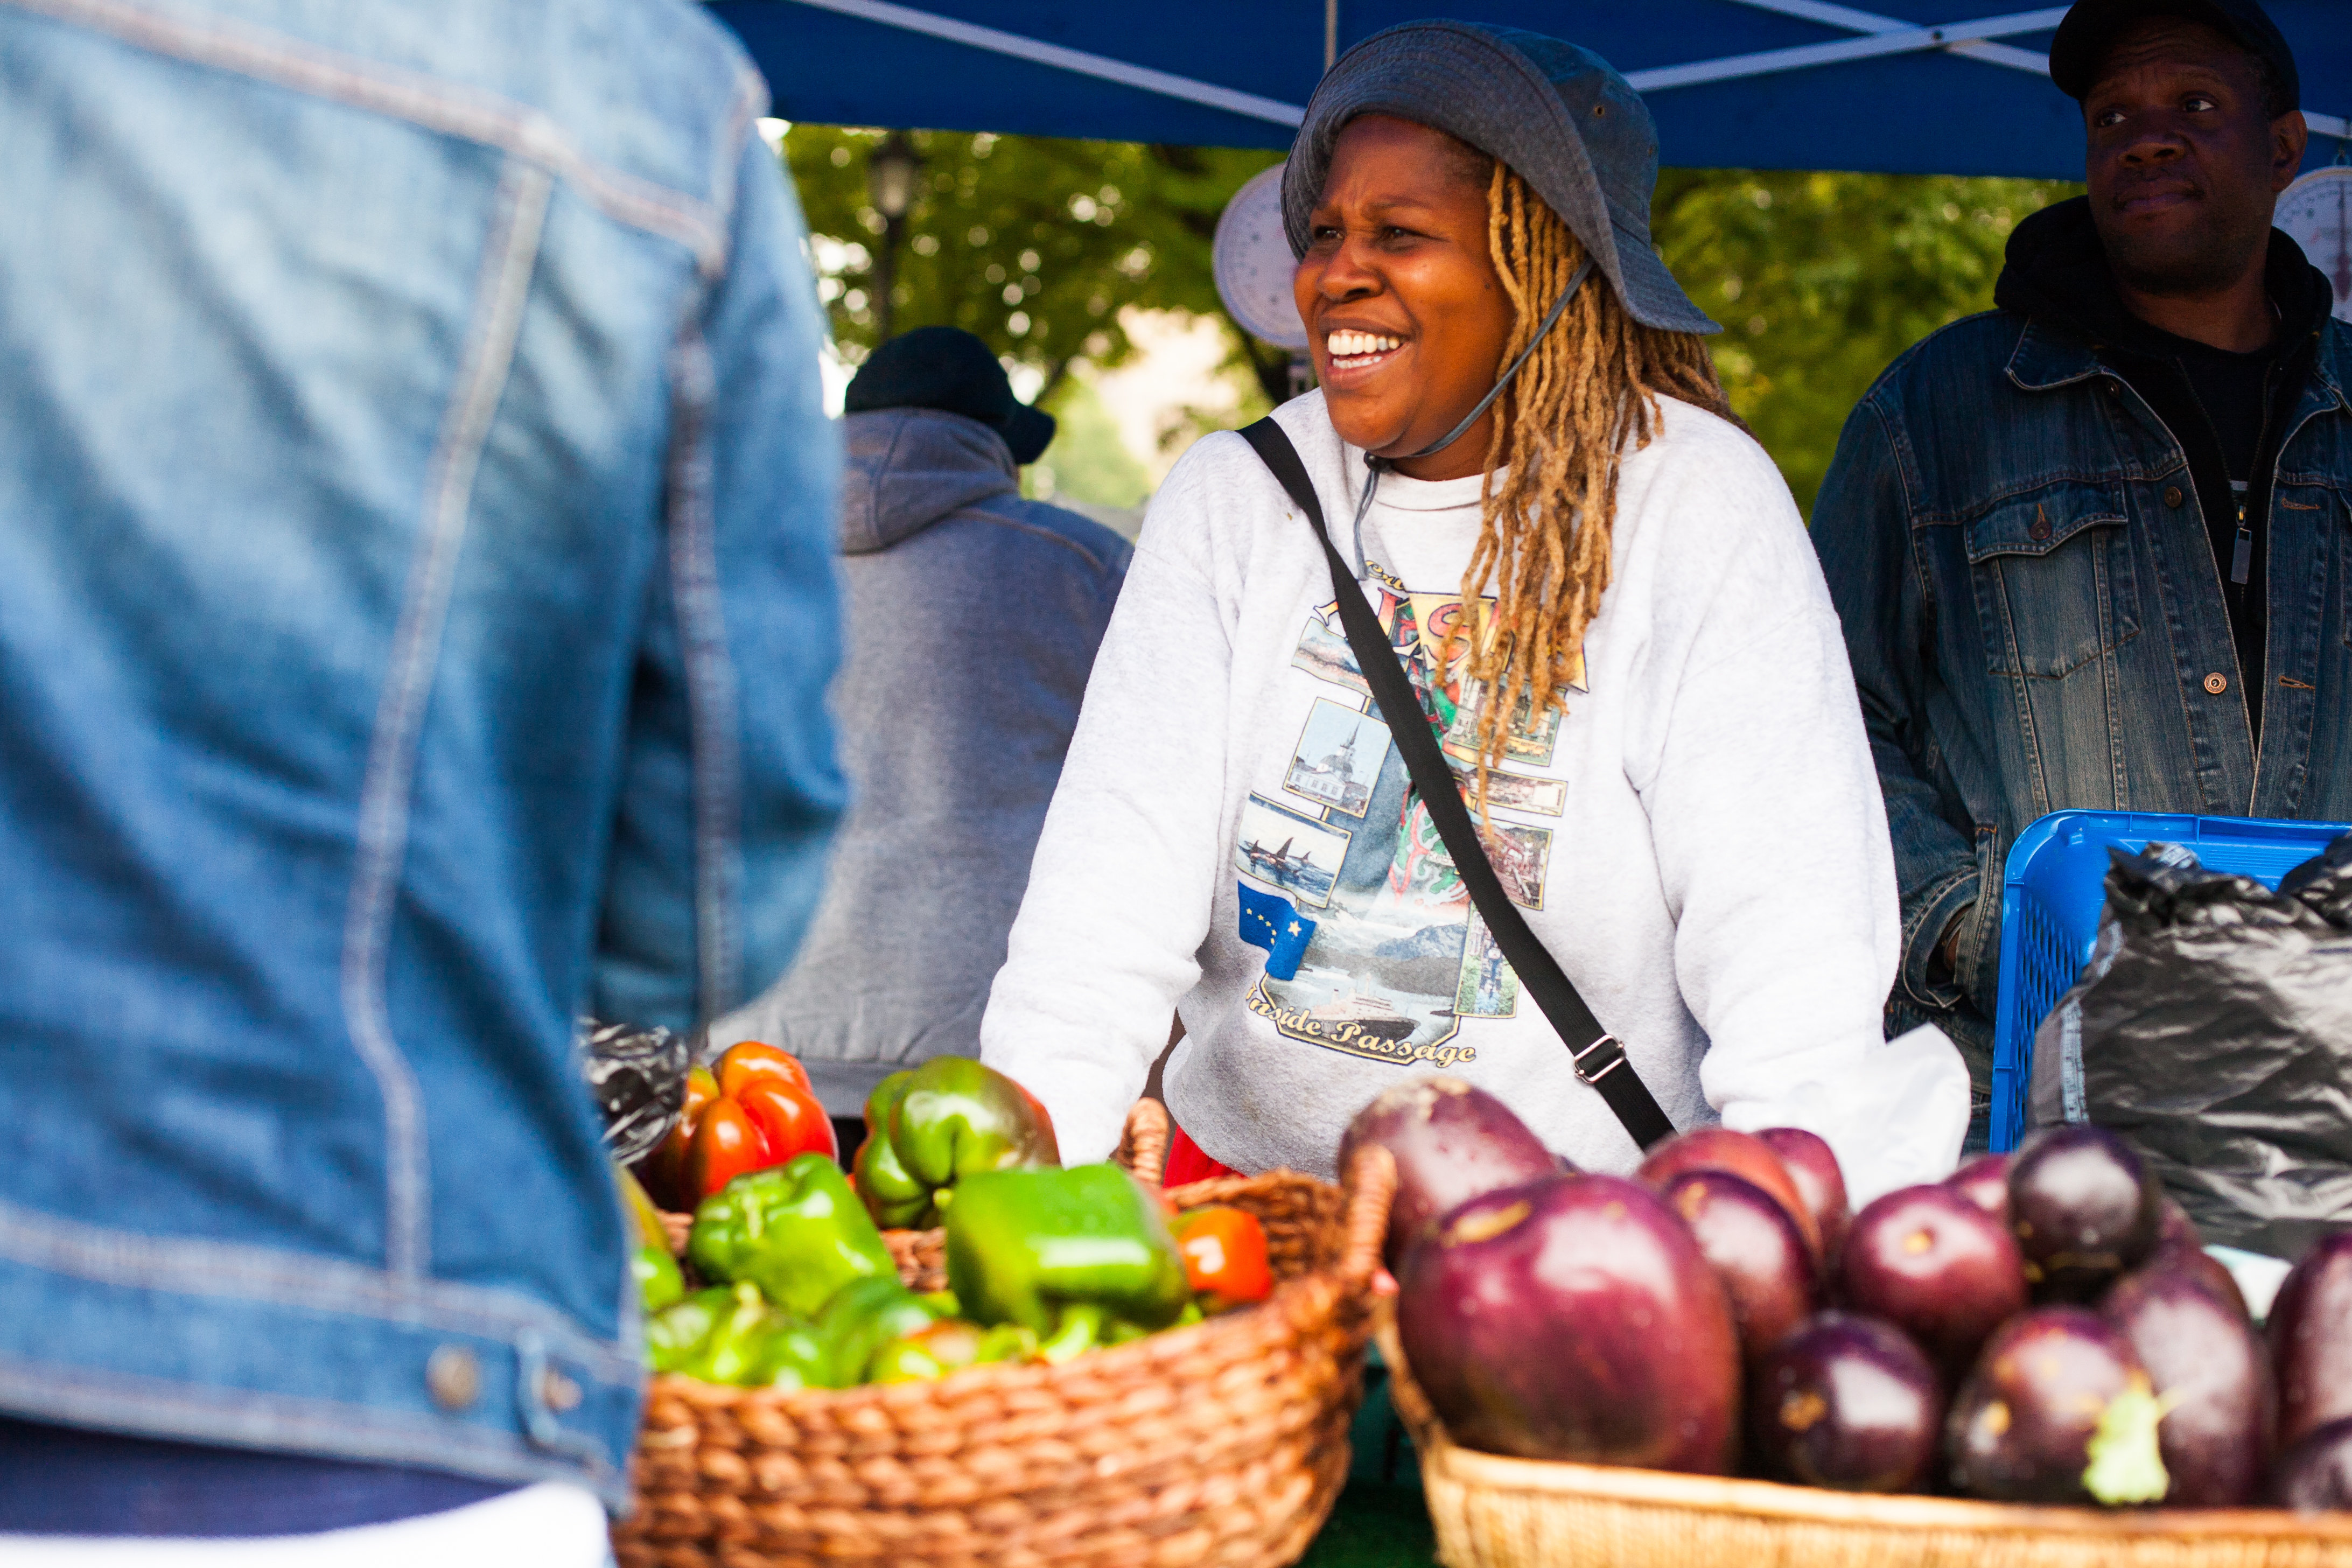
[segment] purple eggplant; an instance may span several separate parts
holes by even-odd
[[[2205,1244],[2200,1231],[2184,1207],[2168,1194],[2160,1200],[2158,1247],[2159,1252],[2179,1249],[2193,1249],[2201,1251]]]
[[[1812,1215],[1819,1236],[1822,1257],[1826,1267],[1834,1268],[1853,1215],[1841,1166],[1829,1144],[1817,1134],[1797,1127],[1762,1130],[1757,1136],[1781,1160],[1800,1196]]]
[[[2009,1321],[1995,1333],[1951,1405],[1947,1436],[1956,1487],[1970,1496],[2008,1502],[2125,1504],[2160,1501],[2168,1487],[2156,1430],[2163,1408],[2122,1330],[2089,1310],[2062,1306],[2035,1309]]]
[[[2086,1125],[2066,1125],[2038,1131],[2017,1152],[2009,1172],[2010,1224],[2025,1262],[2027,1279],[2038,1301],[2091,1301],[2114,1280],[2147,1259],[2155,1252],[2161,1226],[2161,1189],[2152,1171],[2121,1137],[2106,1130]]]
[[[2323,1238],[2305,1254],[2284,1282],[2271,1308],[2266,1326],[2280,1398],[2279,1442],[2283,1447],[2296,1444],[2318,1427],[2352,1416],[2352,1229]]]
[[[2352,1417],[2317,1427],[2283,1455],[2272,1476],[2269,1500],[2275,1506],[2304,1511],[2352,1511]]]
[[[2164,1265],[2191,1273],[2251,1323],[2251,1318],[2242,1291],[2229,1269],[2207,1252],[2201,1232],[2184,1208],[2168,1194],[2161,1200],[2158,1245],[2155,1255],[2143,1268]]]
[[[1755,1184],[1723,1170],[1698,1170],[1675,1177],[1662,1191],[1667,1205],[1682,1217],[1726,1289],[1738,1331],[1743,1359],[1750,1362],[1769,1350],[1816,1308],[1819,1288],[1816,1267],[1801,1233],[1782,1206]]]
[[[2005,1153],[1990,1153],[1967,1163],[1942,1184],[1967,1197],[2006,1227],[2009,1222],[2008,1173],[2011,1156]]]
[[[1926,1489],[1942,1436],[1944,1407],[1937,1374],[1923,1352],[1896,1328],[1877,1320],[1830,1310],[1808,1319],[1757,1363],[1749,1382],[1748,1427],[1751,1454],[1775,1479],[1851,1491],[1902,1492]]]
[[[2155,1256],[2137,1272],[2147,1272],[2161,1268],[2191,1277],[2231,1310],[2242,1321],[2251,1323],[2251,1318],[2241,1289],[2228,1268],[2200,1247],[2179,1247],[2161,1243]]]
[[[2100,1313],[2123,1331],[2167,1409],[2158,1431],[2161,1457],[2171,1479],[2165,1501],[2182,1507],[2242,1507],[2252,1502],[2260,1491],[2275,1426],[2275,1400],[2266,1349],[2238,1306],[2216,1294],[2185,1260],[2204,1254],[2165,1255],[2118,1281],[2101,1301]]]
[[[1443,1215],[1474,1196],[1571,1168],[1549,1152],[1508,1108],[1492,1095],[1454,1078],[1431,1075],[1411,1079],[1386,1090],[1358,1113],[1342,1136],[1338,1169],[1349,1171],[1357,1149],[1375,1144],[1388,1148],[1396,1163],[1398,1181],[1383,1256],[1391,1271],[1400,1267],[1407,1251]]]
[[[1735,1321],[1723,1288],[1686,1227],[1655,1194],[1635,1183],[1597,1175],[1557,1175],[1486,1194],[1454,1210],[1408,1255],[1396,1303],[1399,1337],[1412,1374],[1455,1439],[1473,1448],[1516,1456],[1721,1474],[1736,1463],[1740,1373]]]
[[[1715,1125],[1681,1133],[1659,1144],[1647,1154],[1636,1173],[1637,1179],[1661,1189],[1679,1174],[1696,1170],[1722,1170],[1739,1176],[1764,1191],[1791,1215],[1817,1259],[1821,1255],[1821,1236],[1812,1215],[1784,1163],[1759,1137]]]
[[[1919,1185],[1891,1192],[1867,1205],[1853,1222],[1839,1273],[1845,1303],[1855,1311],[1886,1320],[1911,1335],[1952,1382],[1965,1372],[1987,1337],[2003,1321],[2027,1306],[2027,1292],[2018,1247],[2007,1230],[1961,1194],[1941,1185]]]

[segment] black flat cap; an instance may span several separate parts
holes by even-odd
[[[845,408],[849,414],[902,407],[922,407],[957,414],[991,426],[1004,437],[1016,465],[1026,466],[1044,453],[1056,428],[1055,417],[1017,400],[1003,368],[980,338],[959,328],[934,326],[919,328],[888,340],[870,353],[846,388]]]
[[[2080,101],[2096,86],[2097,71],[2117,35],[2132,24],[2150,18],[2175,18],[2206,25],[2266,62],[2284,101],[2279,111],[2300,107],[2299,79],[2293,55],[2282,34],[2256,0],[2077,0],[2063,18],[2054,37],[2049,58],[2052,79],[2062,90]]]

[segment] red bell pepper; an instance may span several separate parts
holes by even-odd
[[[784,1163],[806,1152],[836,1157],[837,1145],[832,1124],[802,1065],[788,1053],[762,1042],[746,1041],[729,1048],[712,1068],[689,1072],[680,1123],[648,1159],[645,1168],[654,1189],[673,1210],[690,1210],[739,1174]]]
[[[776,1079],[791,1084],[803,1094],[814,1098],[813,1085],[803,1065],[788,1052],[763,1042],[744,1040],[728,1048],[716,1061],[716,1078],[719,1093],[737,1098],[747,1085],[757,1080]]]
[[[1231,1205],[1211,1205],[1181,1213],[1171,1225],[1192,1287],[1205,1310],[1213,1313],[1264,1300],[1274,1289],[1264,1227],[1255,1215]]]
[[[719,1096],[714,1075],[708,1068],[695,1068],[688,1072],[679,1121],[639,1167],[647,1190],[660,1204],[674,1211],[691,1211],[697,1200],[688,1195],[687,1166],[694,1134],[704,1110]]]
[[[805,1087],[795,1087],[782,1079],[751,1079],[730,1097],[760,1129],[766,1150],[764,1164],[781,1164],[804,1152],[818,1152],[832,1160],[838,1152],[835,1132],[821,1101]]]
[[[722,1096],[707,1106],[696,1125],[687,1161],[685,1194],[690,1205],[698,1205],[738,1176],[768,1166],[765,1141],[758,1125],[740,1103]]]

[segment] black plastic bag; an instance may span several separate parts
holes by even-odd
[[[2087,1121],[2121,1132],[2145,1154],[2209,1240],[2284,1258],[2296,1258],[2317,1237],[2352,1223],[2352,834],[2271,889],[2249,879],[2204,870],[2185,848],[2154,844],[2137,858],[2114,852],[2099,938],[2084,973],[2037,1030],[2032,1068],[2032,1121]]]
[[[659,1026],[647,1028],[582,1019],[583,1074],[605,1118],[604,1141],[616,1163],[633,1164],[659,1143],[675,1126],[683,1109],[687,1077],[692,1065],[691,1038]]]

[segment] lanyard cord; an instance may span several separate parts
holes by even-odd
[[[1516,376],[1555,324],[1594,269],[1594,259],[1588,254],[1558,300],[1551,305],[1538,331],[1485,396],[1442,438],[1398,460],[1365,455],[1369,476],[1357,508],[1353,526],[1353,545],[1358,560],[1358,579],[1362,576],[1362,529],[1382,473],[1393,469],[1398,462],[1416,459],[1440,452],[1458,441],[1480,419]]]

